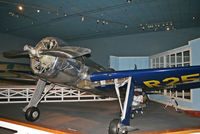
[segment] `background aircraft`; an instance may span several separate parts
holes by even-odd
[[[27,84],[25,85],[30,84],[35,84],[36,82],[35,76],[34,78],[33,75],[27,75],[27,73],[26,74],[20,73],[18,73],[19,71],[22,72],[22,71],[26,72],[31,72],[31,69],[29,64],[18,63],[14,62],[10,62],[0,61],[0,81],[1,85],[15,84],[19,85],[24,84],[22,85]]]
[[[130,116],[133,97],[135,88],[142,88],[145,90],[156,89],[165,87],[169,87],[180,89],[184,89],[184,87],[188,87],[185,89],[200,87],[199,76],[200,78],[200,66],[185,67],[173,68],[149,69],[138,70],[116,71],[108,71],[101,66],[97,64],[90,60],[87,56],[91,53],[90,49],[86,48],[70,46],[64,46],[65,42],[59,39],[52,37],[48,37],[43,39],[34,47],[26,45],[24,47],[24,51],[5,52],[4,56],[9,58],[22,57],[29,55],[31,63],[31,68],[33,72],[38,78],[37,86],[29,104],[22,110],[24,110],[26,119],[30,121],[34,121],[39,118],[40,112],[37,106],[43,96],[41,96],[47,83],[51,83],[48,90],[52,89],[56,85],[68,86],[97,94],[108,96],[113,96],[114,89],[118,98],[121,110],[120,118],[115,119],[111,121],[109,126],[108,133],[111,134],[125,134],[136,129],[130,125]],[[124,103],[122,103],[120,95],[123,90],[125,93]],[[113,90],[110,88],[114,86]]]

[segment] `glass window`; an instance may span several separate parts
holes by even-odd
[[[191,93],[190,89],[186,89],[188,90],[184,90],[184,98],[187,99],[191,99]]]
[[[175,67],[190,66],[190,50],[186,50],[177,52],[167,55],[162,55],[159,57],[152,58],[151,67],[156,68],[171,67]]]
[[[159,68],[159,57],[157,57],[156,60],[156,68]]]
[[[169,67],[170,66],[169,59],[169,55],[166,55],[166,67]]]
[[[164,57],[162,57],[164,56],[160,57],[160,68],[163,68],[164,66]]]
[[[186,51],[184,51],[183,54],[184,58],[184,62],[189,62],[190,60],[190,51],[188,50]]]
[[[164,57],[162,57],[164,56],[160,57],[160,63],[164,63]]]
[[[175,64],[175,54],[171,54],[171,64]]]
[[[155,58],[153,58],[152,63],[152,67],[155,68]]]
[[[171,65],[171,67],[175,67],[175,65]]]
[[[182,67],[182,64],[177,64],[177,67]]]
[[[177,55],[176,59],[177,57],[177,63],[182,63],[182,52],[175,54]]]
[[[184,63],[184,66],[190,66],[190,63]]]
[[[156,60],[156,64],[159,64],[159,57],[157,57]]]
[[[167,55],[166,58],[166,63],[169,63],[169,55]]]

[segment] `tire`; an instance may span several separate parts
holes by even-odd
[[[33,122],[37,120],[38,120],[39,116],[40,116],[40,112],[38,108],[36,107],[30,107],[26,110],[25,115],[26,120]]]
[[[109,125],[108,134],[128,134],[128,132],[127,131],[122,133],[119,133],[119,128],[118,128],[120,121],[119,119],[113,119],[110,123]]]

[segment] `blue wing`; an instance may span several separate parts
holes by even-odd
[[[200,74],[200,66],[191,66],[189,67],[185,67],[169,68],[153,69],[133,70],[124,71],[104,72],[99,72],[91,74],[90,79],[92,81],[98,81],[107,80],[124,78],[128,77],[132,77],[135,86],[145,88],[156,88],[163,87],[176,86],[180,88],[182,87],[180,86],[187,86],[187,88],[191,88],[195,87],[196,88],[200,86],[199,82]]]

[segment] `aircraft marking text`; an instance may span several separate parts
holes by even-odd
[[[199,78],[200,74],[198,73],[194,74],[186,75],[181,76],[181,78],[177,77],[172,77],[166,78],[161,81],[157,80],[151,80],[142,82],[146,85],[146,86],[150,88],[157,87],[161,87],[161,85],[169,86],[177,84],[179,84],[179,82],[182,83],[191,81],[195,81],[199,80]]]

